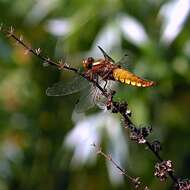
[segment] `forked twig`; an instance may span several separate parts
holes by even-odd
[[[101,155],[107,160],[111,162],[121,173],[123,175],[132,182],[133,186],[134,184],[135,189],[139,189],[141,184],[143,183],[141,182],[139,177],[132,177],[126,173],[128,172],[122,168],[122,167],[118,165],[116,161],[113,159],[111,155],[108,155],[102,151],[102,148],[94,143],[91,145],[96,148],[96,150],[97,154]],[[149,190],[147,186],[146,186],[142,189],[146,190]]]

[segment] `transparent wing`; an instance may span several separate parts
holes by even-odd
[[[67,95],[78,92],[79,91],[89,86],[89,82],[83,78],[79,76],[76,77],[67,82],[61,81],[57,83],[53,84],[53,86],[48,88],[47,88],[46,92],[47,96],[62,96]]]
[[[116,62],[116,64],[120,65],[122,67],[127,69],[131,68],[132,64],[132,59],[133,61],[132,54],[129,52],[125,52],[124,54],[119,61]]]
[[[81,113],[86,111],[93,107],[94,105],[92,97],[93,97],[93,90],[92,92],[90,87],[88,88],[86,88],[81,91],[80,97],[77,104],[75,105],[75,109],[74,109],[77,113]]]
[[[124,55],[119,61],[115,62],[99,45],[98,47],[104,56],[105,59],[113,63],[113,64],[117,64],[123,67],[124,68],[128,68],[131,66],[132,58],[131,60],[132,56],[131,53],[127,51],[124,53]]]
[[[87,88],[82,91],[78,102],[75,107],[75,111],[79,113],[84,112],[88,110],[96,105],[97,106],[101,109],[105,109],[106,107],[107,99],[103,96],[101,91],[98,88],[93,85],[91,85],[90,88]],[[106,90],[110,91],[111,86],[112,82],[110,81],[107,82],[107,85],[104,80],[99,79],[99,85],[103,88],[105,88],[105,83],[106,85]]]
[[[96,92],[94,94],[94,100],[93,98],[94,104],[96,104],[100,109],[104,109],[106,108],[108,99],[106,98],[98,88],[96,88]],[[107,92],[110,93],[112,89],[112,87],[114,83],[114,81],[109,80],[106,82],[103,80],[101,80],[99,84],[100,84],[100,85],[104,90],[105,88]]]
[[[128,61],[129,57],[128,54],[126,54],[116,63],[119,65],[125,68],[126,67],[128,66]]]
[[[102,49],[99,45],[98,47],[104,56],[105,59],[113,63],[115,63],[115,61]]]
[[[96,105],[101,109],[105,109],[107,100],[105,96],[101,94],[103,93],[96,87],[94,90],[93,97],[93,101],[95,105]],[[101,81],[100,83],[99,81],[99,84],[103,89],[105,85],[105,81]]]

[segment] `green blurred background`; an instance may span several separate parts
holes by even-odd
[[[178,176],[184,178],[190,177],[190,89],[190,67],[189,63],[190,57],[190,23],[189,16],[190,0],[173,0],[169,1],[159,0],[99,0],[95,1],[75,0],[0,0],[0,21],[7,26],[14,26],[17,34],[22,34],[25,41],[35,47],[41,47],[43,53],[55,59],[64,58],[70,63],[74,65],[80,64],[83,57],[90,55],[101,57],[96,46],[101,45],[117,61],[126,50],[131,55],[130,66],[134,72],[143,77],[151,79],[157,82],[157,87],[146,89],[142,89],[120,85],[117,86],[117,100],[127,100],[133,113],[132,119],[138,125],[153,125],[153,132],[149,138],[160,140],[162,145],[161,155],[166,159],[171,159],[175,166],[175,171]],[[115,159],[133,176],[140,176],[144,182],[152,189],[172,189],[172,183],[170,179],[162,183],[153,175],[154,171],[155,157],[142,146],[130,141],[119,123],[119,117],[108,115],[101,117],[103,113],[96,109],[85,114],[76,115],[73,110],[79,94],[62,97],[47,97],[45,91],[47,87],[60,80],[72,81],[73,74],[66,72],[61,72],[51,67],[43,67],[41,61],[29,54],[25,54],[23,48],[15,44],[14,40],[9,40],[1,33],[0,42],[0,185],[0,190],[30,190],[34,189],[45,190],[80,190],[85,189],[89,190],[114,189],[133,189],[127,180],[123,180],[118,171],[110,170],[111,166],[101,157],[96,158],[96,153],[90,145],[95,140],[103,146],[104,151],[115,154]],[[117,128],[113,126],[112,118]]]

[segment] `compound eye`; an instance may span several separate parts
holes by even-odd
[[[93,63],[94,62],[94,58],[90,57],[88,59],[88,63]]]
[[[89,69],[93,68],[92,67],[92,63],[90,62],[88,62],[87,67]]]
[[[85,59],[82,61],[83,65],[84,68],[87,69],[91,69],[92,67],[92,63],[93,63],[91,58],[90,61],[88,57],[87,59]]]

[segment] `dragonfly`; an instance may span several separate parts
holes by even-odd
[[[84,60],[83,61],[83,67],[85,68],[86,72],[85,74],[86,76],[91,75],[91,76],[96,75],[100,76],[103,80],[107,81],[109,80],[118,81],[122,83],[138,87],[147,87],[154,86],[156,82],[152,81],[146,80],[138,76],[131,72],[126,68],[124,68],[118,63],[121,63],[121,61],[117,63],[99,46],[98,47],[102,53],[103,53],[104,57],[103,59],[95,60],[94,58],[90,57]]]
[[[61,81],[48,88],[45,93],[49,96],[63,96],[75,93],[81,90],[81,95],[79,100],[75,107],[75,111],[82,112],[89,109],[89,108],[94,106],[94,104],[101,108],[104,108],[106,104],[106,98],[103,98],[102,93],[97,87],[89,82],[85,78],[89,78],[97,81],[100,86],[107,91],[111,90],[112,82],[117,81],[121,83],[138,87],[150,87],[155,85],[154,81],[144,79],[129,71],[124,65],[126,56],[120,60],[121,61],[116,62],[104,51],[102,47],[98,46],[99,50],[100,50],[104,57],[100,59],[94,59],[92,56],[82,60],[83,71],[82,74],[84,77],[77,76],[76,78],[68,82]]]

